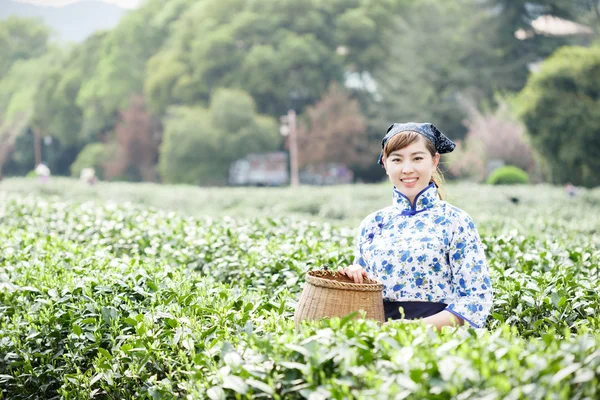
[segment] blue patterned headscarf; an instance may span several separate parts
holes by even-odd
[[[382,141],[382,150],[378,160],[378,163],[383,166],[383,150],[388,140],[399,133],[407,131],[414,131],[424,136],[432,142],[437,152],[441,154],[452,152],[457,145],[440,131],[431,123],[418,123],[410,122],[408,123],[393,123],[388,129],[385,136]]]

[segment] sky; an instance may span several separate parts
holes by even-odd
[[[49,6],[60,7],[81,1],[82,0],[15,0],[22,3],[27,3],[31,4]],[[106,3],[113,4],[128,9],[137,7],[141,2],[141,0],[96,0],[98,1],[102,1]]]

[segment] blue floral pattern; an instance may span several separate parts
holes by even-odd
[[[355,262],[365,268],[370,278],[379,280],[384,284],[383,299],[390,301],[421,301],[438,302],[447,304],[446,310],[458,316],[477,329],[483,326],[492,306],[493,292],[483,246],[473,221],[468,214],[440,199],[435,184],[432,183],[417,195],[414,207],[404,195],[394,188],[392,205],[367,216],[360,225],[356,241]]]

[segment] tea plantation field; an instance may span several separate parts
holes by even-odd
[[[89,188],[74,181],[53,179],[50,186],[19,179],[0,182],[0,395],[2,399],[64,398],[82,399],[263,398],[288,399],[405,398],[454,399],[600,399],[600,190],[584,191],[569,199],[561,189],[548,186],[495,188],[463,184],[448,187],[453,202],[474,217],[485,245],[495,291],[495,306],[485,329],[445,328],[439,332],[418,323],[397,321],[380,327],[373,321],[338,319],[307,324],[295,332],[292,319],[306,270],[351,263],[354,232],[362,216],[392,201],[388,185],[362,185],[333,188],[266,189],[208,189],[151,185],[103,184]]]

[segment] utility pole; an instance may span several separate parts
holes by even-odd
[[[35,162],[34,169],[42,162],[41,147],[41,139],[40,134],[38,128],[34,127],[33,129],[34,137],[34,152]]]
[[[297,135],[296,114],[295,110],[291,109],[288,112],[288,119],[290,130],[290,141],[289,145],[290,149],[290,175],[291,173],[290,181],[292,187],[296,187],[299,185],[298,164],[298,154]]]
[[[294,109],[289,109],[287,115],[281,117],[280,119],[282,123],[280,132],[284,136],[289,136],[289,140],[288,145],[289,145],[290,167],[290,183],[292,187],[297,187],[299,184],[298,152],[297,134],[296,113]]]

